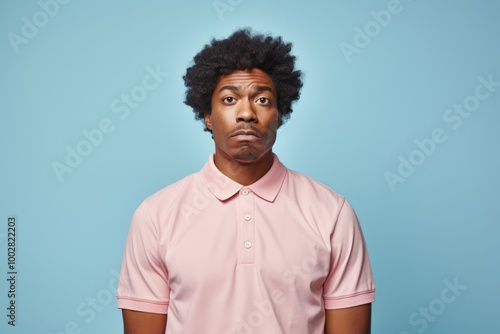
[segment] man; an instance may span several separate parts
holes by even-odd
[[[206,131],[211,132],[215,145],[215,151],[201,171],[191,175],[157,192],[142,203],[133,215],[125,252],[118,291],[118,307],[122,309],[126,334],[238,334],[242,333],[285,334],[365,334],[370,332],[371,304],[374,300],[374,283],[362,233],[354,212],[345,199],[324,185],[284,167],[272,150],[277,130],[290,115],[292,102],[298,99],[301,86],[300,71],[295,70],[295,57],[290,54],[291,44],[246,30],[239,30],[225,40],[214,40],[196,55],[184,78],[187,88],[186,103],[193,108],[196,118],[204,121]]]

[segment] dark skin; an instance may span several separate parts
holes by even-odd
[[[325,334],[371,334],[371,303],[348,308],[331,310],[325,310]]]
[[[365,304],[356,307],[334,310],[325,310],[326,317],[325,328],[325,334],[369,334],[371,326],[371,304]],[[125,330],[124,334],[164,334],[167,321],[167,314],[158,314],[139,312],[128,310],[123,310],[124,326]]]
[[[214,161],[218,169],[226,176],[242,185],[251,185],[267,173],[271,167],[274,159],[272,148],[275,142],[277,130],[279,126],[280,115],[277,108],[276,91],[273,81],[266,73],[258,69],[252,69],[243,71],[236,71],[221,77],[215,88],[212,96],[211,111],[207,111],[204,118],[207,128],[211,130],[215,145]],[[349,308],[330,310],[325,310],[325,334],[369,334],[371,323],[371,304],[366,304]],[[167,321],[167,315],[123,310],[125,334],[164,334]]]
[[[265,72],[257,69],[242,71],[236,71],[221,77],[213,92],[211,105],[212,111],[205,114],[205,125],[211,130],[215,144],[215,164],[220,171],[231,179],[243,185],[249,185],[257,181],[268,172],[272,165],[273,159],[272,147],[276,139],[276,134],[279,124],[279,113],[277,109],[276,92],[273,82]]]
[[[165,332],[167,321],[167,314],[161,314],[142,312],[135,311],[123,309],[122,311],[124,326],[124,334],[165,334]]]

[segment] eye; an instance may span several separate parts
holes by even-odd
[[[230,96],[228,97],[223,98],[223,101],[227,103],[231,103],[235,102],[235,98]]]
[[[269,104],[270,102],[270,100],[269,99],[264,97],[261,97],[257,99],[257,102],[261,104]]]

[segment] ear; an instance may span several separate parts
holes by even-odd
[[[210,119],[211,114],[209,112],[205,112],[204,114],[204,118],[205,126],[210,130],[212,130],[212,126],[211,117]]]
[[[283,118],[281,112],[278,111],[278,128],[282,126],[281,125],[283,124]]]

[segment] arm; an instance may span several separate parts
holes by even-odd
[[[371,329],[371,304],[374,300],[375,287],[367,250],[359,223],[353,209],[345,200],[340,212],[331,238],[332,252],[330,273],[324,285],[325,329],[325,334],[369,334]]]
[[[124,334],[165,334],[169,301],[169,295],[168,276],[165,265],[158,250],[158,227],[151,217],[145,200],[136,210],[132,219],[125,249],[117,292],[118,308],[122,309],[124,329]]]
[[[167,320],[167,314],[161,314],[141,312],[124,309],[123,308],[122,312],[124,324],[124,334],[164,334],[165,332]]]
[[[325,330],[325,334],[370,334],[371,330],[371,303],[366,304],[348,308],[339,309],[325,310],[326,315]]]

